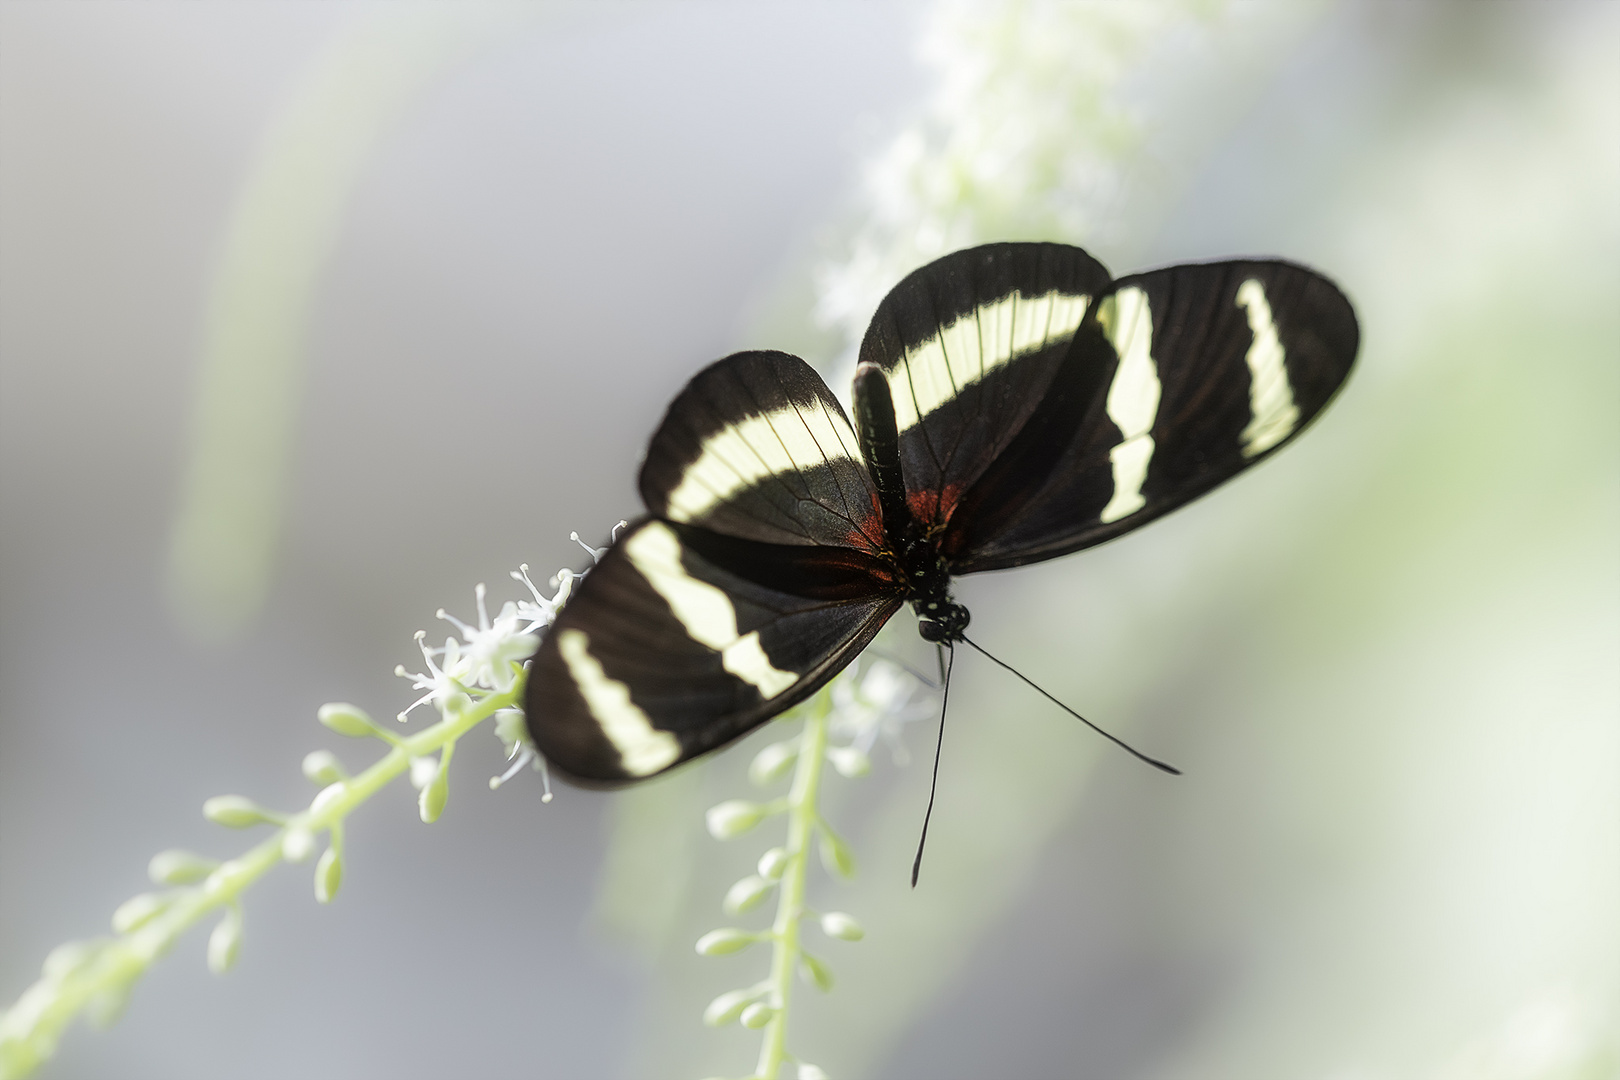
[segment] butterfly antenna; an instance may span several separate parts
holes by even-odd
[[[942,647],[942,677],[944,689],[942,700],[941,718],[932,775],[930,795],[917,851],[911,875],[911,887],[915,888],[918,881],[928,828],[937,789],[937,781],[943,741],[943,735],[950,682],[950,674],[954,661],[954,645]]]
[[[1011,666],[997,658],[962,634],[961,640],[998,665],[1012,673],[1045,697],[1096,732],[1114,743],[1145,763],[1172,775],[1182,775],[1181,770],[1173,766],[1144,754],[1120,739],[1085,718]]]

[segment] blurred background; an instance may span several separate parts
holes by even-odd
[[[1083,244],[1115,270],[1238,254],[1280,254],[1324,269],[1354,298],[1364,328],[1361,364],[1341,398],[1288,453],[1139,535],[1059,562],[961,582],[980,640],[1085,713],[1187,771],[1174,782],[1135,764],[973,656],[959,663],[924,884],[905,888],[928,777],[879,751],[871,778],[834,784],[829,814],[853,838],[863,871],[852,885],[815,879],[812,903],[858,914],[868,939],[821,950],[841,980],[829,997],[803,991],[789,1043],[836,1077],[1076,1077],[1207,1080],[1598,1080],[1620,1074],[1620,4],[1608,3],[681,4],[9,3],[0,6],[0,1002],[16,998],[55,943],[97,934],[167,846],[227,856],[247,841],[201,820],[203,798],[232,791],[291,808],[309,797],[297,762],[317,745],[365,761],[313,722],[320,703],[347,699],[387,717],[415,696],[391,673],[440,606],[469,618],[476,581],[504,599],[511,567],[581,565],[570,529],[596,542],[639,508],[632,484],[645,440],[671,396],[702,363],[745,346],[798,350],[845,390],[849,347],[882,292],[910,267],[972,242],[1040,238]],[[701,829],[703,807],[746,792],[747,746],[626,795],[484,786],[503,764],[496,739],[474,735],[457,755],[448,812],[426,828],[403,784],[352,819],[344,891],[322,909],[304,868],[281,868],[247,896],[244,952],[223,980],[207,974],[200,931],[154,968],[110,1031],[71,1030],[46,1077],[691,1077],[747,1071],[758,1036],[699,1024],[705,1002],[765,970],[759,954],[699,959],[690,946],[770,838],[715,843]],[[932,752],[931,724],[908,731],[914,764]]]

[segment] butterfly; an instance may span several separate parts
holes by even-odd
[[[772,351],[737,352],[702,369],[675,398],[648,446],[638,485],[648,513],[624,530],[581,582],[546,634],[530,666],[524,701],[529,732],[553,768],[580,784],[611,787],[651,777],[727,744],[814,693],[853,660],[902,605],[913,606],[922,638],[947,645],[964,640],[970,614],[951,597],[953,577],[1038,562],[1101,543],[1170,512],[1273,453],[1300,433],[1338,391],[1352,367],[1360,336],[1352,306],[1332,281],[1305,267],[1276,259],[1173,265],[1117,279],[1082,249],[1053,243],[997,243],[948,254],[906,276],[879,305],[859,349],[851,420],[818,374],[800,358]]]

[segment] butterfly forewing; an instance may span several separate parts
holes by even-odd
[[[933,529],[948,520],[960,495],[990,467],[1038,406],[1092,299],[1108,286],[1107,270],[1080,249],[1056,244],[1012,243],[988,245],[949,255],[911,274],[892,290],[877,310],[861,346],[860,361],[877,364],[886,377],[893,405],[909,506],[924,528]]]
[[[1351,305],[1331,282],[1308,269],[1277,261],[1236,261],[1178,266],[1123,278],[1113,285],[1079,333],[1043,400],[1003,458],[967,493],[943,543],[954,572],[964,573],[1037,561],[1099,543],[1183,505],[1270,453],[1295,436],[1321,409],[1349,374],[1359,338]]]
[[[736,738],[820,687],[860,651],[899,605],[877,560],[848,549],[762,544],[650,519],[630,528],[590,571],[548,632],[533,662],[526,691],[526,710],[537,745],[552,765],[573,779],[598,784],[622,783],[651,776]]]
[[[874,552],[882,548],[883,534],[876,493],[846,415],[821,378],[802,360],[780,352],[746,352],[728,357],[702,370],[674,400],[649,446],[639,481],[643,500],[654,515],[735,537],[774,544],[845,547]]]

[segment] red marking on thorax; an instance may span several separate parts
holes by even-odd
[[[951,484],[940,490],[925,490],[908,492],[907,503],[914,517],[930,533],[940,530],[947,524],[961,497],[961,485]]]

